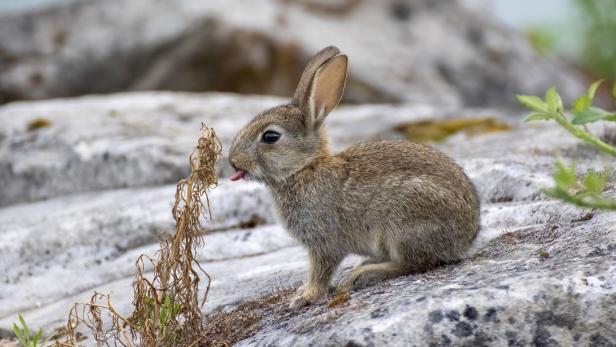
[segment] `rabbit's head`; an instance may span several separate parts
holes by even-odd
[[[269,183],[283,181],[292,174],[300,170],[319,157],[330,155],[328,143],[323,124],[324,119],[339,102],[343,94],[347,71],[347,57],[335,47],[330,46],[317,53],[306,66],[290,104],[275,107],[267,110],[258,115],[237,134],[230,149],[229,161],[236,171],[231,180],[241,179],[245,175]]]

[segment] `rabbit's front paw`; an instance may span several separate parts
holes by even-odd
[[[325,291],[318,289],[307,284],[303,284],[296,292],[296,296],[292,298],[288,308],[297,309],[319,302],[324,301],[325,297]]]
[[[308,285],[309,284],[305,283],[303,284],[297,288],[295,292],[296,296],[298,296],[302,294],[306,289]]]

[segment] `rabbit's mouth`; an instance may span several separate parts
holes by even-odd
[[[230,178],[231,181],[236,181],[242,179],[246,175],[246,171],[241,169],[237,169],[237,170]]]

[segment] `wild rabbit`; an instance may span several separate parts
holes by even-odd
[[[351,253],[364,256],[368,259],[347,273],[338,285],[339,290],[351,290],[385,279],[413,272],[418,272],[461,259],[473,241],[479,229],[479,201],[474,185],[457,164],[441,152],[428,146],[402,141],[381,141],[354,145],[339,154],[332,154],[323,124],[326,116],[337,106],[343,94],[347,71],[347,56],[331,45],[317,53],[305,68],[290,104],[274,107],[259,114],[237,134],[230,149],[229,161],[236,171],[230,180],[249,177],[263,182],[270,188],[281,219],[290,234],[304,245],[308,252],[310,264],[308,280],[297,292],[290,305],[293,309],[325,299],[332,275],[344,257]]]

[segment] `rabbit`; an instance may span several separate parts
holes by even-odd
[[[290,104],[274,107],[259,114],[236,135],[230,148],[229,161],[235,171],[230,180],[249,178],[263,182],[270,190],[282,224],[307,250],[309,261],[308,281],[298,289],[289,306],[293,309],[320,302],[326,298],[332,276],[346,254],[356,254],[365,257],[365,261],[346,273],[336,287],[340,291],[351,291],[389,278],[428,270],[436,266],[461,260],[478,232],[480,212],[476,189],[461,167],[443,153],[429,146],[400,140],[382,141],[356,144],[337,154],[332,154],[324,126],[325,117],[340,103],[346,81],[348,59],[338,48],[330,46],[317,53],[309,62],[304,70]]]

